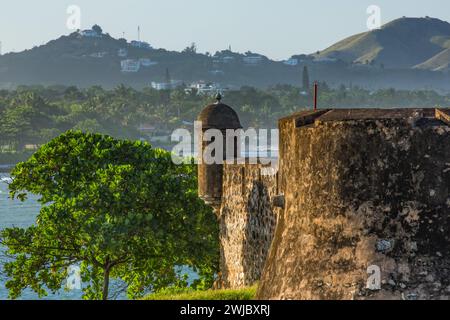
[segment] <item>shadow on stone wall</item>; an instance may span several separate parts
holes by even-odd
[[[221,259],[220,265],[221,275],[219,286],[227,288],[238,288],[251,285],[259,281],[271,244],[278,217],[278,208],[273,208],[271,200],[278,193],[277,175],[265,175],[261,173],[262,166],[258,164],[245,164],[243,165],[228,165],[224,167],[223,186],[223,193],[221,205],[218,215],[218,219],[220,227]]]
[[[224,207],[221,211],[221,216],[219,216],[220,238],[221,243],[220,248],[220,270],[216,281],[213,288],[218,289],[229,288],[231,285],[230,281],[228,280],[230,276],[229,276],[231,272],[229,268],[229,264],[225,252],[223,244],[230,241],[230,235],[228,227],[226,221],[223,217],[230,214],[230,210],[228,207]]]
[[[271,245],[276,224],[276,215],[273,210],[268,188],[261,181],[254,181],[253,186],[247,200],[247,208],[248,219],[245,228],[245,236],[243,246],[244,259],[243,260],[243,266],[246,284],[250,285],[259,280]]]

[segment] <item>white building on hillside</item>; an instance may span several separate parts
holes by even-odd
[[[263,57],[259,55],[252,55],[244,57],[243,58],[243,62],[247,65],[251,65],[253,66],[258,65],[263,62]]]
[[[105,52],[96,52],[91,54],[90,53],[90,57],[97,58],[103,58],[109,53]]]
[[[133,40],[132,42],[131,40],[131,46],[136,48],[147,49],[152,49],[151,45],[149,43],[142,41],[137,41]]]
[[[222,70],[217,69],[213,70],[210,70],[209,73],[216,76],[220,75],[224,75],[225,72]]]
[[[128,53],[127,49],[125,48],[120,48],[118,51],[117,55],[120,57],[127,57]]]
[[[152,59],[144,58],[140,58],[139,61],[141,65],[141,66],[146,67],[150,67],[154,65],[156,65],[159,63],[155,61],[150,60]]]
[[[221,61],[226,64],[231,63],[235,61],[235,58],[232,56],[225,56],[221,58]]]
[[[298,59],[292,58],[288,59],[290,60],[286,60],[282,62],[286,65],[293,66],[297,66],[299,62]]]
[[[101,36],[103,35],[99,34],[95,31],[91,29],[86,29],[88,30],[83,30],[79,32],[80,35],[84,37],[99,38],[103,37]]]
[[[186,90],[186,93],[191,92],[194,90],[196,91],[198,95],[212,95],[218,93],[216,92],[221,92],[226,91],[220,84],[216,83],[201,81],[200,81],[192,83]]]
[[[140,64],[139,60],[130,59],[126,59],[121,61],[121,71],[125,73],[135,73],[139,71],[140,69]]]
[[[154,125],[146,123],[141,123],[137,129],[137,130],[143,133],[150,133],[156,130],[156,127]]]
[[[151,83],[151,87],[156,90],[167,90],[174,89],[182,85],[182,81],[180,80],[171,80],[169,83],[165,82],[153,82]]]

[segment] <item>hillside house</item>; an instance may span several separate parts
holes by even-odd
[[[156,129],[156,127],[154,125],[146,123],[142,123],[144,124],[140,124],[138,128],[136,129],[140,132],[144,134],[149,134],[155,131]]]
[[[212,75],[216,75],[215,76],[219,75],[223,75],[224,73],[224,71],[223,70],[215,69],[216,70],[211,70],[208,72]]]
[[[130,42],[131,46],[135,48],[146,49],[152,49],[151,45],[149,43],[142,41],[136,41],[134,40]]]
[[[127,49],[125,48],[120,48],[118,51],[117,55],[120,57],[127,57],[128,53]]]
[[[249,56],[243,57],[243,61],[246,65],[255,66],[261,64],[263,61],[263,56],[259,55],[251,55]]]
[[[297,66],[299,62],[298,59],[292,58],[289,59],[282,62],[285,63],[283,64],[290,66]]]
[[[225,56],[221,58],[221,62],[226,64],[231,63],[235,61],[235,58],[232,56]]]
[[[182,85],[182,81],[180,80],[172,80],[169,82],[151,82],[151,87],[156,90],[167,90],[174,89]]]
[[[156,65],[159,63],[155,61],[150,60],[152,59],[144,58],[140,58],[139,61],[141,65],[141,66],[146,67],[150,67],[154,65]]]
[[[222,91],[220,84],[208,82],[200,81],[192,83],[188,89],[186,89],[187,93],[189,91],[195,90],[196,91],[198,95],[210,95],[215,94],[219,91]]]
[[[91,54],[90,53],[90,57],[97,58],[104,58],[107,54],[107,52],[96,52]]]
[[[139,60],[130,59],[126,59],[121,61],[121,71],[125,73],[135,73],[139,71],[140,69],[140,64]]]
[[[78,33],[83,37],[92,38],[101,38],[102,36],[103,35],[99,34],[95,31],[91,29],[86,29],[88,30],[83,30]]]
[[[35,144],[25,144],[24,147],[25,150],[30,151],[35,151],[39,149],[39,145]]]

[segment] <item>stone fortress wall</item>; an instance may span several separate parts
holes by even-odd
[[[223,196],[218,218],[220,229],[221,260],[222,286],[229,288],[237,288],[252,285],[260,279],[272,241],[280,209],[273,205],[273,200],[278,194],[278,189],[276,169],[266,165],[245,163],[225,165],[223,175]]]
[[[298,113],[280,120],[279,170],[276,174],[263,176],[260,164],[223,165],[220,176],[222,187],[220,197],[216,194],[214,205],[220,223],[221,253],[221,286],[232,288],[250,285],[259,281],[258,299],[447,299],[450,295],[450,110],[424,109],[377,110],[348,109]],[[379,273],[379,287],[368,287],[369,272]],[[211,193],[204,198],[212,199]]]
[[[447,299],[450,293],[450,127],[435,109],[403,110],[335,110],[317,113],[303,113],[280,120],[280,191],[285,194],[285,207],[280,216],[271,250],[261,279],[258,296],[264,299]],[[367,289],[368,271],[371,267],[380,268],[380,288]]]

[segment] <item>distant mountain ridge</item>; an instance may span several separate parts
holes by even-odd
[[[175,83],[188,85],[193,82],[214,83],[226,88],[245,86],[265,87],[280,84],[302,85],[302,74],[304,66],[308,68],[311,80],[325,81],[330,86],[357,85],[367,88],[429,89],[450,90],[450,23],[433,18],[401,18],[386,24],[380,29],[354,35],[343,40],[318,53],[294,55],[287,61],[275,61],[259,54],[250,52],[240,53],[225,50],[211,54],[197,53],[194,45],[181,52],[156,49],[145,43],[129,42],[125,39],[116,39],[101,30],[98,36],[90,29],[66,35],[40,46],[17,53],[9,53],[0,56],[0,88],[13,88],[19,85],[75,85],[81,87],[97,85],[109,88],[122,84],[139,88],[150,86],[153,82],[157,88],[167,88],[166,82],[170,79]]]
[[[386,24],[379,29],[355,35],[345,39],[329,47],[315,56],[319,58],[340,59],[348,63],[362,64],[383,65],[387,68],[415,68],[444,71],[448,70],[450,59],[448,52],[448,48],[450,48],[450,23],[433,18],[405,18],[398,19]]]

